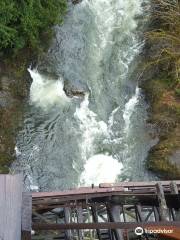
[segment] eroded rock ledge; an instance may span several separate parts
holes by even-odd
[[[147,167],[154,172],[164,179],[180,179],[180,99],[178,95],[164,83],[164,79],[158,78],[159,79],[153,78],[141,84],[144,90],[147,98],[150,104],[150,114],[149,121],[155,126],[157,134],[159,141],[157,145],[156,145],[150,150],[147,162]]]
[[[13,61],[9,60],[9,61],[5,60],[0,63],[0,173],[6,173],[9,171],[9,167],[13,160],[15,160],[15,140],[16,134],[18,130],[21,126],[23,119],[23,106],[24,100],[28,97],[31,80],[30,76],[26,70],[26,65],[27,60],[23,62],[25,65],[22,65],[17,59]]]

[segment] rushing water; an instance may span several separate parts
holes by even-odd
[[[142,43],[140,39],[138,30],[139,16],[143,16],[142,0],[84,0],[78,5],[69,5],[69,10],[63,25],[56,27],[56,37],[47,57],[51,60],[53,71],[60,77],[56,80],[42,75],[35,69],[29,71],[33,80],[30,91],[30,100],[26,107],[24,126],[17,136],[17,144],[16,148],[17,160],[11,168],[16,171],[23,171],[26,186],[34,190],[44,190],[65,189],[81,185],[97,184],[101,182],[113,182],[119,180],[141,180],[153,177],[145,169],[145,161],[148,151],[153,143],[146,125],[147,113],[147,106],[138,85],[135,75],[135,62],[137,55],[141,52]],[[72,97],[67,97],[63,89],[65,81],[72,85],[83,87],[86,91],[84,98]]]

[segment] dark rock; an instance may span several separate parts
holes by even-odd
[[[13,100],[11,96],[8,92],[2,91],[0,91],[0,107],[4,108],[9,107],[13,104]]]
[[[77,4],[83,1],[81,0],[72,0],[73,5],[74,4]]]
[[[84,97],[87,92],[89,92],[89,90],[87,86],[87,85],[77,82],[75,83],[77,84],[71,83],[67,80],[66,79],[64,83],[64,87],[63,89],[66,94],[68,97],[72,97],[76,96],[77,97],[82,97],[80,98]]]
[[[8,173],[10,164],[15,160],[15,150],[14,152],[15,145],[15,141],[18,128],[20,128],[23,121],[23,106],[24,100],[28,97],[29,93],[29,89],[31,81],[32,81],[29,74],[26,70],[28,66],[24,66],[22,62],[16,65],[16,61],[7,61],[9,62],[2,61],[0,64],[0,173]]]

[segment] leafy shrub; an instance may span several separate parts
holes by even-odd
[[[1,0],[0,3],[0,51],[5,51],[11,49],[15,52],[22,48],[27,47],[34,49],[37,49],[41,47],[41,36],[43,32],[50,32],[52,26],[58,23],[62,23],[62,17],[66,10],[66,4],[67,0]]]
[[[176,94],[179,98],[180,96],[180,88],[176,88],[175,91]]]

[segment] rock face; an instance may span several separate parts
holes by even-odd
[[[29,88],[31,80],[25,67],[24,71],[20,72],[17,63],[17,69],[10,63],[5,63],[5,61],[0,63],[0,173],[8,173],[9,166],[15,157],[15,151],[14,153],[15,144],[16,130],[20,127],[23,116],[23,102],[28,95]]]
[[[165,66],[154,66],[149,70],[147,71],[143,77],[143,81],[141,82],[141,86],[144,91],[145,95],[150,106],[149,117],[149,122],[154,125],[159,142],[150,150],[147,161],[147,165],[148,169],[154,172],[163,179],[180,179],[180,160],[180,97],[177,93],[172,84],[173,78],[169,73]],[[144,62],[148,63],[150,60],[155,48],[158,52],[158,45],[146,49]]]

